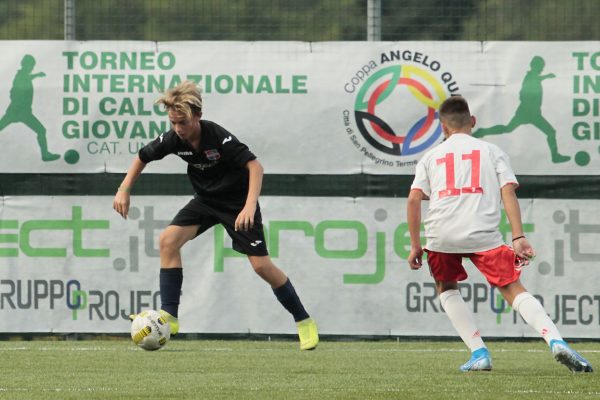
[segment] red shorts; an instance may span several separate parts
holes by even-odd
[[[516,261],[516,256],[512,248],[506,245],[503,245],[497,248],[481,252],[471,253],[445,253],[432,251],[425,249],[427,253],[427,261],[432,275],[436,281],[464,281],[468,276],[462,264],[462,258],[469,258],[473,263],[485,277],[490,285],[501,287],[505,286],[519,279],[521,271],[515,267]]]

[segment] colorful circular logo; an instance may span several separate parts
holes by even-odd
[[[447,97],[443,87],[437,79],[428,71],[412,65],[394,65],[381,69],[367,79],[360,89],[355,102],[354,110],[357,127],[364,139],[375,148],[389,155],[400,156],[414,155],[423,151],[435,144],[441,136],[441,128],[437,116],[437,110],[441,104]]]

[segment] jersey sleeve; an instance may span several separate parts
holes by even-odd
[[[233,134],[227,133],[227,135],[222,141],[222,152],[225,160],[237,166],[244,167],[248,162],[257,158],[254,153],[251,152],[247,145],[239,141]]]
[[[511,167],[509,157],[506,153],[496,146],[492,146],[492,154],[494,158],[494,165],[500,186],[502,187],[508,184],[513,184],[518,187],[518,182],[516,177]]]
[[[417,190],[421,190],[426,196],[431,197],[431,189],[429,180],[426,169],[426,164],[423,157],[417,164],[415,173],[415,177],[411,186],[411,190],[415,189]]]
[[[170,131],[165,133],[164,133],[152,141],[147,144],[139,150],[138,155],[141,161],[147,164],[148,162],[159,160],[163,158],[167,155],[172,153],[174,148],[173,142],[173,138],[174,132]]]

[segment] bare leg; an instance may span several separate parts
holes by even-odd
[[[185,243],[195,237],[199,227],[198,225],[186,226],[169,225],[160,235],[159,244],[160,250],[161,268],[182,268],[182,263],[180,250]]]
[[[526,291],[526,289],[519,280],[511,283],[503,287],[498,287],[498,289],[506,301],[512,306],[514,300],[516,296]]]
[[[285,273],[276,266],[274,264],[269,256],[247,256],[255,272],[273,288],[278,288],[285,284],[288,278]]]
[[[180,226],[170,225],[161,233],[159,242],[160,252],[161,266],[159,278],[160,285],[161,307],[161,312],[166,312],[168,320],[170,323],[171,334],[176,334],[179,330],[179,323],[177,319],[183,280],[183,272],[180,248],[188,241],[195,237],[198,229],[198,225],[188,226]]]

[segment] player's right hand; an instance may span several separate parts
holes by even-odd
[[[117,192],[113,201],[113,209],[118,213],[125,219],[127,219],[127,217],[130,205],[130,193],[123,191],[117,191]]]
[[[408,257],[408,262],[411,269],[416,270],[420,269],[422,265],[422,263],[423,249],[419,246],[417,247],[411,247],[411,249],[410,253]]]

